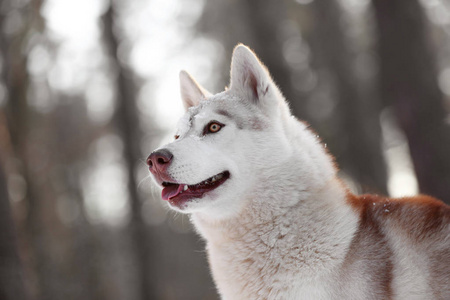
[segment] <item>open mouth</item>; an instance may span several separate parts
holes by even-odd
[[[167,200],[172,204],[178,206],[180,201],[184,203],[190,199],[194,198],[198,198],[202,197],[205,193],[209,192],[215,189],[224,183],[230,176],[229,171],[224,171],[201,182],[197,184],[192,185],[182,184],[167,182],[163,182],[162,199]]]

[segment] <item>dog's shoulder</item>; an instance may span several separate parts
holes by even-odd
[[[346,199],[359,216],[359,224],[354,236],[343,266],[344,273],[350,274],[358,269],[361,264],[367,266],[371,271],[364,276],[370,279],[370,290],[379,292],[380,299],[410,293],[409,289],[420,294],[449,295],[450,289],[446,288],[450,275],[450,207],[433,197],[422,195],[414,197],[407,197],[395,199],[376,195],[362,195],[358,196],[349,194]],[[411,282],[415,282],[416,286],[412,286]],[[417,282],[416,278],[422,278]],[[423,278],[424,282],[420,283]]]
[[[395,198],[391,198],[368,194],[359,196],[348,194],[348,203],[360,214],[360,226],[388,226],[407,233],[409,237],[419,242],[426,240],[433,237],[447,240],[450,233],[450,206],[435,198],[426,195],[422,195],[411,197]]]

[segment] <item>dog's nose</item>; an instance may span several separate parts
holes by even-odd
[[[173,157],[173,155],[169,150],[165,149],[161,149],[155,151],[151,153],[147,159],[147,164],[149,165],[150,171],[155,170],[159,170],[161,171],[167,169]]]

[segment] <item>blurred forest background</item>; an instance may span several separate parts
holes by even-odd
[[[341,174],[355,192],[372,192],[397,196],[427,193],[450,203],[450,0],[208,0],[76,0],[0,0],[0,299],[11,300],[75,300],[218,299],[207,265],[203,242],[194,234],[187,217],[169,212],[149,178],[144,158],[156,147],[172,136],[176,120],[183,114],[178,92],[178,71],[185,68],[210,91],[219,92],[227,83],[232,48],[239,42],[251,46],[267,66],[289,101],[295,114],[312,125],[335,156],[342,170]]]

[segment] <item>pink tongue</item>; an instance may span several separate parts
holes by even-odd
[[[185,185],[181,184],[177,185],[172,185],[165,187],[162,191],[162,199],[164,200],[168,200],[176,196],[182,192],[184,188]]]

